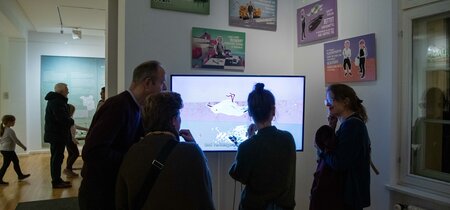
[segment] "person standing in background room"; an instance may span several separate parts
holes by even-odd
[[[144,135],[144,130],[141,117],[141,107],[144,103],[145,99],[148,95],[158,93],[166,89],[165,82],[165,71],[157,61],[147,61],[134,68],[132,82],[129,89],[115,96],[109,98],[95,114],[85,140],[85,144],[82,151],[82,157],[84,162],[81,174],[83,178],[81,184],[79,191],[79,201],[80,209],[115,209],[115,184],[117,179],[117,175],[124,156],[132,144],[138,142]]]
[[[26,151],[28,149],[20,141],[17,137],[14,130],[12,128],[15,124],[16,118],[12,115],[4,115],[1,122],[0,127],[0,151],[3,157],[3,164],[0,170],[0,185],[8,185],[8,183],[3,180],[5,173],[11,162],[13,162],[14,168],[19,180],[27,179],[31,174],[23,174],[19,164],[19,160],[15,151],[16,144],[22,148]]]
[[[345,210],[361,210],[366,207],[370,206],[370,155],[371,151],[369,135],[365,124],[368,119],[365,108],[353,89],[345,84],[334,84],[327,87],[325,103],[329,111],[328,121],[330,126],[335,130],[338,121],[340,122],[340,126],[336,133],[337,143],[335,150],[331,151],[319,151],[319,157],[323,159],[326,164],[342,175],[343,195]],[[321,202],[328,202],[328,199],[324,198]]]
[[[70,128],[71,138],[71,140],[67,142],[66,149],[67,147],[68,155],[67,160],[66,167],[63,171],[66,176],[69,177],[78,177],[78,173],[77,175],[73,170],[73,165],[79,156],[78,144],[79,144],[78,140],[76,138],[76,131],[77,129],[81,130],[88,131],[88,129],[84,127],[79,126],[74,123]],[[73,115],[75,111],[75,106],[71,104],[68,104],[69,113],[71,118],[73,119]]]
[[[97,105],[96,111],[98,111],[100,107],[104,104],[105,100],[105,87],[102,87],[101,90],[100,95],[101,99],[99,101]]]
[[[173,92],[164,92],[147,97],[143,112],[143,120],[145,129],[149,131],[143,139],[131,147],[125,156],[119,172],[116,190],[116,209],[156,209],[160,210],[169,209],[215,210],[212,195],[212,187],[209,169],[203,151],[196,143],[189,130],[185,129],[180,130],[181,121],[180,110],[183,106],[180,94]],[[156,165],[148,164],[157,159],[164,167],[160,170]],[[184,142],[180,142],[180,136],[184,138]],[[167,154],[166,159],[160,154]]]
[[[50,144],[51,157],[50,168],[52,180],[52,188],[67,188],[72,186],[70,182],[61,179],[61,168],[64,158],[64,152],[67,142],[71,140],[70,128],[74,123],[73,119],[70,117],[67,104],[69,91],[66,83],[57,83],[54,88],[54,92],[50,92],[45,96],[45,100],[47,100],[47,104],[45,112],[44,141]]]
[[[292,210],[295,206],[295,182],[296,160],[296,148],[293,136],[288,132],[280,130],[275,127],[271,123],[275,115],[275,99],[272,93],[264,88],[264,84],[257,83],[254,89],[249,95],[247,100],[248,104],[248,113],[255,123],[249,126],[248,135],[250,138],[239,145],[235,161],[229,171],[231,177],[245,185],[245,189],[242,191],[239,209],[244,210],[250,209],[271,210]],[[254,133],[257,129],[257,134]]]

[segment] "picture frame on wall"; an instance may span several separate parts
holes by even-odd
[[[192,68],[209,69],[218,69],[238,71],[243,71],[245,68],[245,46],[246,38],[245,33],[241,32],[230,31],[202,28],[192,27]]]
[[[320,1],[313,3],[297,9],[297,36],[298,46],[302,46],[307,45],[314,44],[328,40],[334,39],[338,37],[338,21],[337,0],[320,0]]]
[[[257,29],[267,30],[272,31],[276,31],[277,25],[277,0],[229,0],[229,25],[233,26]]]
[[[350,38],[331,42],[324,44],[324,55],[325,77],[325,83],[356,82],[371,81],[376,80],[376,50],[375,33]]]
[[[169,10],[182,12],[193,13],[208,15],[210,14],[210,0],[156,0],[150,0],[151,2],[151,8]]]

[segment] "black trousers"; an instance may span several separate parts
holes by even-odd
[[[114,172],[99,167],[97,168],[88,168],[96,171],[94,172],[87,172],[91,174],[88,176],[82,171],[83,178],[80,185],[78,197],[79,205],[80,210],[108,210],[115,209],[115,186],[116,176]],[[83,170],[86,170],[86,165],[83,165]],[[105,171],[103,173],[100,171]]]
[[[360,58],[359,69],[360,67],[360,73],[362,74],[361,77],[364,77],[366,72],[365,65],[365,58]]]
[[[1,153],[3,156],[3,164],[0,170],[0,180],[3,180],[4,174],[5,176],[6,171],[9,166],[11,162],[13,162],[14,168],[15,171],[18,176],[18,177],[23,176],[23,174],[20,168],[19,161],[19,160],[15,152],[16,151],[1,151]]]
[[[345,70],[351,70],[351,63],[349,58],[345,58],[343,64],[344,71]],[[346,68],[347,65],[348,68]]]
[[[348,210],[363,210],[363,208],[358,208],[352,207],[348,205],[345,205],[345,209]]]
[[[52,184],[57,184],[62,182],[61,175],[61,168],[64,158],[64,152],[66,144],[65,142],[59,142],[55,143],[51,143],[50,146],[51,157],[50,160],[50,171],[52,180]]]
[[[78,146],[71,140],[67,142],[66,147],[68,152],[68,156],[66,165],[66,169],[68,169],[72,170],[73,165],[78,157],[79,157],[80,153],[78,149]]]

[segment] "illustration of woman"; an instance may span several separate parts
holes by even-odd
[[[365,62],[367,55],[367,50],[364,39],[361,39],[359,42],[359,52],[358,56],[359,62],[359,71],[361,79],[364,79],[365,77],[366,70],[365,67]]]

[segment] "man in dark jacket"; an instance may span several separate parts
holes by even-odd
[[[118,171],[124,156],[130,147],[144,136],[144,130],[141,117],[141,107],[148,95],[160,92],[166,88],[165,83],[165,71],[157,61],[149,61],[141,64],[134,69],[132,82],[129,89],[115,96],[108,98],[95,114],[89,129],[82,152],[82,157],[84,162],[81,174],[83,178],[79,191],[79,206],[81,210],[87,209],[91,210],[96,209],[115,209],[115,189]]]
[[[66,143],[71,140],[70,128],[74,123],[74,122],[69,113],[67,103],[68,99],[67,96],[69,92],[68,89],[67,84],[63,83],[57,83],[54,88],[54,92],[49,92],[44,99],[48,101],[47,104],[45,114],[45,126],[44,141],[50,144],[51,157],[50,168],[53,188],[66,188],[71,187],[71,183],[61,179],[61,168],[64,158],[64,151]]]

